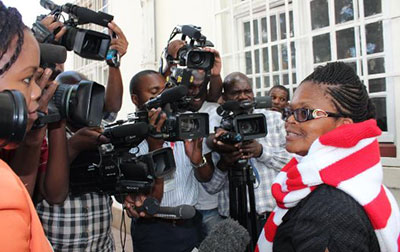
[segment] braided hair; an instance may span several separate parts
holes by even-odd
[[[2,66],[0,66],[0,76],[6,72],[15,62],[20,54],[21,50],[24,40],[24,30],[26,27],[23,22],[21,15],[16,8],[11,7],[7,8],[0,0],[0,61],[8,50],[14,37],[17,36],[17,43],[16,48],[9,61]]]
[[[303,80],[303,82],[308,81],[312,82],[316,84],[323,85],[326,87],[326,91],[332,98],[333,103],[338,112],[345,117],[351,118],[355,122],[361,122],[375,117],[375,107],[369,97],[365,86],[351,67],[343,62],[333,62],[326,65],[317,67],[315,71]]]

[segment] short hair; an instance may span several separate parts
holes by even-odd
[[[272,90],[277,89],[279,89],[285,92],[286,92],[286,100],[289,101],[290,99],[290,95],[289,91],[285,86],[281,85],[277,85],[273,86],[268,92],[268,94],[270,97]]]
[[[141,78],[147,75],[156,74],[154,75],[159,75],[161,76],[159,72],[152,70],[144,70],[135,74],[132,78],[130,82],[130,94],[136,94],[138,93],[140,88],[140,84]]]
[[[0,68],[0,75],[4,74],[16,61],[21,51],[24,40],[24,29],[27,28],[23,22],[21,15],[16,8],[8,7],[8,8],[4,5],[2,1],[0,1],[0,61],[8,50],[14,37],[17,36],[17,43],[16,48],[13,54],[7,63],[4,64],[2,68]]]
[[[329,63],[324,66],[317,67],[314,72],[304,79],[302,83],[306,81],[310,81],[316,84],[326,86],[326,91],[332,98],[333,103],[338,112],[344,116],[350,118],[355,122],[361,122],[370,119],[375,118],[375,107],[369,96],[365,86],[354,71],[352,67],[345,63],[341,62],[332,62],[334,63]]]
[[[232,72],[225,77],[223,83],[223,88],[224,92],[228,92],[226,91],[233,86],[236,82],[243,81],[247,82],[251,87],[251,82],[249,78],[244,74],[240,72]]]

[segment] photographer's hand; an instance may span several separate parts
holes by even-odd
[[[207,47],[207,48],[202,49],[205,51],[212,52],[214,55],[214,64],[212,69],[211,70],[211,75],[214,76],[220,76],[221,71],[222,67],[222,61],[220,55],[220,54],[216,49]]]
[[[156,108],[158,109],[152,108],[148,113],[149,124],[155,128],[156,133],[160,133],[163,125],[165,122],[166,118],[166,114],[162,112],[161,108]],[[164,139],[156,139],[150,136],[146,139],[149,145],[149,151],[151,151],[162,148],[164,143]]]
[[[229,153],[240,150],[239,149],[239,144],[234,145],[223,143],[222,141],[218,140],[219,137],[224,134],[228,132],[227,131],[221,128],[219,128],[216,130],[216,134],[214,136],[210,135],[211,140],[212,144],[212,146],[208,146],[213,150],[216,151],[219,153]],[[210,141],[210,140],[208,140],[208,144]]]
[[[202,50],[214,53],[214,64],[212,69],[211,70],[210,86],[208,92],[207,97],[207,101],[212,102],[217,102],[220,97],[221,97],[222,93],[223,82],[222,81],[221,75],[220,75],[222,67],[222,61],[220,55],[218,51],[212,48],[205,48]]]
[[[186,155],[190,158],[190,160],[193,164],[198,165],[202,162],[203,158],[202,157],[202,146],[203,138],[196,138],[198,139],[186,140],[184,142]]]
[[[46,27],[52,34],[57,28],[62,27],[60,31],[59,30],[57,34],[55,34],[55,41],[59,41],[64,34],[66,33],[67,29],[68,28],[64,27],[63,23],[55,19],[56,18],[52,15],[49,15],[40,21],[40,23]]]
[[[117,37],[112,39],[110,45],[110,49],[114,49],[117,50],[121,57],[126,54],[128,45],[129,44],[124,34],[120,28],[120,27],[116,25],[114,21],[113,21],[108,24],[108,28],[113,32],[115,33]]]
[[[68,139],[68,150],[69,162],[72,162],[80,152],[90,150],[95,150],[99,145],[110,142],[108,138],[101,134],[102,133],[102,129],[98,127],[85,127],[78,130],[72,137]]]
[[[38,102],[39,106],[38,110],[47,113],[48,109],[48,104],[51,99],[53,96],[58,86],[58,85],[55,81],[51,82],[49,80],[50,76],[51,78],[52,71],[50,68],[46,68],[43,72],[43,69],[39,68],[35,74],[34,77],[37,83],[41,89],[42,93]]]
[[[252,140],[242,144],[239,151],[243,154],[243,158],[246,159],[250,159],[248,158],[256,157],[254,158],[261,156],[262,152],[262,145],[258,142],[256,140]]]
[[[221,157],[220,161],[218,162],[217,167],[222,171],[226,171],[230,169],[234,164],[235,162],[243,157],[242,153],[239,151],[235,151],[228,153],[224,153]]]

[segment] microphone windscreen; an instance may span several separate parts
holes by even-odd
[[[162,104],[169,103],[177,100],[183,97],[187,94],[188,90],[187,86],[181,85],[179,86],[165,90],[160,96]]]
[[[146,123],[142,122],[138,122],[136,123],[130,124],[126,124],[107,129],[105,130],[103,134],[107,137],[114,138],[120,138],[124,137],[129,136],[143,137],[147,135],[148,131],[148,126]]]
[[[187,205],[180,205],[178,209],[179,213],[179,217],[183,219],[190,219],[194,217],[196,213],[195,208],[193,206]]]
[[[222,103],[222,107],[224,110],[231,111],[236,111],[241,109],[241,105],[240,102],[239,102],[235,100],[228,100],[230,101],[226,101],[223,105]]]
[[[262,96],[260,97],[256,97],[255,100],[255,108],[258,109],[267,109],[272,107],[272,98],[269,96]]]
[[[242,252],[246,251],[246,248],[250,241],[250,236],[247,230],[236,221],[228,218],[217,224],[212,228],[210,232],[200,245],[198,250],[201,252],[231,252],[233,251],[238,252]]]
[[[49,64],[60,64],[65,62],[67,57],[67,52],[65,47],[63,46],[45,43],[39,43],[40,51],[40,64],[42,65],[46,63]]]

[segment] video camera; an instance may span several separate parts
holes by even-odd
[[[102,60],[107,59],[107,63],[113,65],[119,65],[119,56],[115,50],[109,50],[109,46],[112,38],[106,34],[91,30],[77,28],[78,25],[93,23],[104,27],[108,27],[108,23],[113,20],[113,16],[103,12],[96,12],[89,9],[68,3],[60,6],[49,0],[41,0],[40,3],[43,7],[50,10],[57,20],[59,20],[63,12],[69,15],[69,19],[63,22],[67,29],[66,34],[63,35],[59,44],[63,46],[69,51],[73,50],[75,53],[84,58],[95,60]],[[54,39],[55,35],[59,30],[55,30],[53,34],[43,25],[39,22],[46,16],[41,15],[33,25],[32,29],[35,36],[40,43],[57,43]]]
[[[129,121],[120,121],[116,123],[108,126],[104,131],[103,135],[110,139],[110,143],[101,145],[98,152],[85,152],[80,154],[71,165],[70,181],[71,187],[71,192],[76,195],[88,192],[99,192],[117,196],[129,193],[149,193],[153,185],[156,178],[162,178],[174,172],[176,168],[172,150],[171,148],[162,148],[138,157],[136,153],[129,151],[136,148],[139,144],[148,134],[148,125],[143,122],[132,123]]]
[[[186,95],[188,90],[186,85],[180,85],[165,90],[161,94],[145,103],[142,110],[136,113],[136,120],[142,122],[148,123],[148,111],[153,108],[161,107],[163,112],[168,116],[161,130],[161,133],[156,133],[153,128],[150,132],[150,136],[157,138],[161,138],[168,141],[182,141],[186,139],[194,139],[208,136],[209,132],[209,119],[207,113],[184,113],[191,99],[188,100]]]
[[[173,30],[168,41],[168,43],[178,34],[182,34],[181,40],[186,41],[186,37],[190,37],[190,42],[179,49],[177,54],[177,58],[168,63],[174,63],[180,66],[185,66],[191,69],[202,69],[206,71],[211,70],[213,66],[214,62],[214,54],[211,52],[204,51],[200,48],[207,47],[213,47],[213,44],[207,40],[205,36],[201,34],[201,27],[190,25],[184,25],[180,26],[176,26]]]
[[[229,132],[219,136],[218,140],[228,144],[234,144],[263,137],[267,135],[267,128],[265,114],[258,113],[254,114],[252,112],[254,108],[259,109],[266,109],[271,107],[271,99],[268,95],[263,97],[257,97],[252,101],[227,101],[217,109],[217,113],[222,117],[221,122],[221,128]]]

